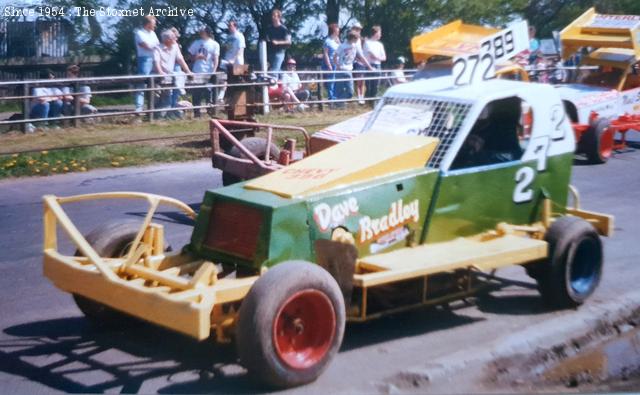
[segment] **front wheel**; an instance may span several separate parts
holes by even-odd
[[[342,342],[346,317],[343,296],[337,283],[327,271],[316,265],[302,261],[292,261],[279,264],[265,273],[254,285],[241,305],[236,330],[236,345],[241,364],[248,369],[250,375],[259,381],[276,388],[286,388],[306,384],[318,378],[337,352]]]
[[[562,217],[554,222],[545,236],[549,250],[548,260],[540,263],[536,271],[536,278],[540,292],[546,303],[554,307],[574,307],[583,303],[595,290],[599,284],[602,275],[603,257],[602,244],[599,236],[593,226],[583,219],[575,217]]]
[[[127,254],[142,224],[138,221],[132,220],[114,220],[102,224],[86,235],[85,238],[100,257],[107,258],[122,258]],[[101,327],[118,327],[130,324],[134,322],[133,318],[123,313],[101,303],[77,294],[73,294],[74,300],[80,311],[91,321],[93,325]],[[81,251],[76,251],[75,256],[82,256]],[[171,247],[167,247],[168,252]]]

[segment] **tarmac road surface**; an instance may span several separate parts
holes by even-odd
[[[151,192],[175,197],[197,208],[205,189],[220,186],[220,173],[211,169],[209,160],[138,168],[97,170],[92,172],[0,182],[0,271],[0,393],[99,392],[156,393],[231,393],[260,391],[246,379],[244,370],[236,364],[232,346],[218,346],[207,341],[200,343],[149,325],[128,329],[97,330],[88,325],[69,295],[54,288],[41,274],[42,213],[41,196],[50,193],[61,195],[120,190]],[[454,353],[499,342],[501,336],[514,335],[534,325],[543,325],[547,322],[570,322],[577,316],[575,311],[550,311],[544,308],[535,289],[510,286],[447,309],[426,309],[385,318],[365,324],[349,325],[341,351],[322,377],[314,384],[288,391],[292,393],[325,393],[385,392],[398,389],[389,385],[389,380],[411,369],[429,366]],[[636,289],[640,280],[640,219],[638,204],[640,193],[640,150],[630,150],[617,156],[604,165],[574,167],[573,183],[581,192],[583,208],[614,214],[616,218],[616,235],[605,243],[605,270],[601,286],[588,304],[609,303]],[[139,218],[145,213],[145,206],[125,200],[113,203],[93,202],[69,206],[69,214],[82,231],[88,231],[102,221],[115,218]],[[188,241],[192,223],[171,211],[161,211],[157,220],[165,225],[169,243],[178,248]],[[532,283],[521,268],[509,268],[498,273],[504,276]]]

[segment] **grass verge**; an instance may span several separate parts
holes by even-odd
[[[202,157],[202,149],[179,146],[175,146],[170,149],[154,146],[124,144],[119,145],[69,149],[50,151],[45,150],[37,153],[6,155],[0,158],[0,178],[17,177],[38,175],[42,176],[74,172],[83,172],[94,168],[134,166],[160,162],[171,162],[188,160]]]
[[[162,121],[151,123],[132,124],[130,119],[122,118],[119,124],[109,123],[88,124],[78,128],[52,129],[42,129],[33,134],[24,134],[20,132],[11,132],[0,135],[0,179],[12,177],[38,176],[90,170],[95,168],[135,166],[148,164],[191,160],[210,156],[208,133],[208,124],[206,120]],[[258,122],[303,126],[311,133],[331,124],[341,121],[362,112],[362,108],[350,110],[298,113],[289,114],[278,112],[259,117]],[[167,139],[149,141],[142,143],[127,143],[127,141],[159,137]],[[203,137],[184,137],[202,132]],[[66,148],[81,145],[94,145],[99,146]],[[11,154],[23,151],[30,151],[25,153]]]

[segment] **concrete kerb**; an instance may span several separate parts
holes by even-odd
[[[587,303],[571,314],[571,320],[564,314],[515,333],[501,337],[490,344],[484,344],[468,349],[461,350],[438,359],[430,361],[423,366],[410,368],[384,380],[379,387],[383,392],[390,393],[418,390],[428,385],[437,391],[446,390],[451,383],[455,382],[456,391],[468,389],[471,382],[482,379],[489,364],[494,361],[519,355],[532,355],[537,352],[570,348],[573,341],[591,335],[601,327],[615,324],[632,316],[640,307],[640,291],[634,291],[622,295],[616,299],[600,303],[594,302]],[[602,340],[594,338],[593,341]]]

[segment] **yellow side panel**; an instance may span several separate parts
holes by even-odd
[[[414,136],[379,134],[361,134],[353,139],[320,152],[280,170],[255,179],[246,184],[244,188],[268,191],[278,195],[290,198],[329,190],[340,186],[367,180],[403,171],[424,167],[437,145],[438,139],[421,136]]]

